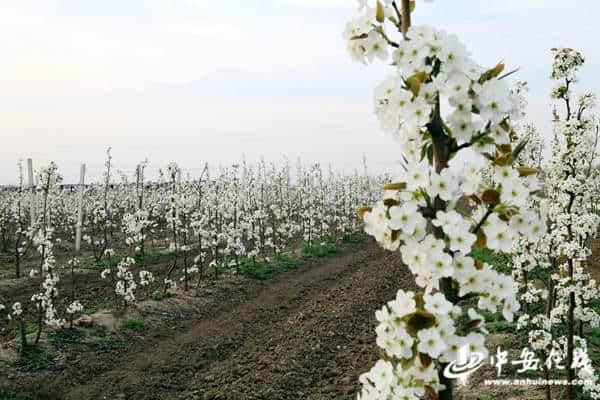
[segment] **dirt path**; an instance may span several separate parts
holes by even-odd
[[[265,284],[250,289],[245,298],[234,300],[229,311],[194,321],[189,330],[163,340],[145,351],[127,355],[109,371],[90,378],[87,384],[72,388],[65,396],[69,399],[337,399],[355,397],[358,375],[368,369],[376,357],[373,310],[385,300],[393,297],[397,288],[410,286],[405,270],[396,256],[368,245],[357,251],[332,258],[318,265],[279,275]]]

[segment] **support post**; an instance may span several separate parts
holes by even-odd
[[[80,172],[80,176],[78,190],[78,210],[76,227],[75,250],[80,252],[81,242],[81,231],[82,227],[83,207],[83,197],[85,178],[85,170],[86,166],[85,164],[81,164]]]

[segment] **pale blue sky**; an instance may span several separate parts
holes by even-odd
[[[380,130],[372,112],[372,89],[385,75],[387,67],[379,65],[364,66],[350,62],[341,34],[345,22],[355,14],[355,0],[249,0],[227,1],[189,0],[23,0],[0,5],[0,50],[4,60],[0,65],[0,116],[4,142],[0,150],[0,184],[15,181],[17,158],[33,157],[36,166],[55,159],[69,182],[75,180],[80,162],[86,162],[92,179],[100,177],[105,147],[113,146],[116,166],[130,172],[136,163],[148,156],[153,171],[174,159],[194,175],[205,161],[226,164],[236,161],[243,152],[251,161],[263,155],[267,161],[280,161],[283,155],[350,169],[359,166],[363,150],[373,171],[393,170],[399,153],[393,140]],[[557,0],[437,0],[430,4],[419,3],[413,21],[438,26],[458,35],[481,64],[493,65],[502,59],[509,67],[521,67],[517,79],[530,81],[529,117],[545,134],[549,134],[550,47],[567,46],[582,50],[589,59],[580,79],[590,91],[599,92],[600,80],[597,76],[600,54],[595,32],[600,8],[598,0],[561,1]]]

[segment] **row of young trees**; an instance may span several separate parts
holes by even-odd
[[[197,180],[183,180],[180,166],[171,162],[154,183],[145,178],[146,160],[137,166],[132,179],[124,174],[117,178],[109,148],[102,182],[85,187],[83,194],[82,221],[83,251],[108,266],[101,272],[101,277],[110,281],[116,307],[123,308],[136,300],[136,291],[153,283],[156,276],[146,268],[150,249],[163,248],[173,253],[160,284],[163,295],[179,286],[186,291],[199,285],[210,274],[217,279],[222,271],[240,272],[241,266],[261,262],[269,262],[287,247],[304,242],[309,246],[318,245],[324,237],[338,239],[361,230],[361,222],[355,217],[358,206],[374,198],[372,188],[376,188],[385,177],[372,178],[362,171],[349,174],[323,170],[319,164],[293,166],[288,162],[279,167],[261,162],[253,166],[245,162],[212,172],[207,164]],[[16,190],[0,192],[0,208],[2,212],[3,252],[13,256],[16,276],[21,276],[25,258],[28,265],[37,260],[40,264],[28,271],[30,279],[40,279],[40,291],[31,297],[31,303],[16,302],[11,305],[10,299],[0,299],[0,309],[20,327],[22,344],[26,346],[25,323],[33,321],[37,323],[36,344],[39,340],[44,325],[59,327],[72,325],[73,316],[84,309],[74,291],[59,295],[58,284],[60,278],[54,250],[60,243],[63,255],[71,253],[76,230],[79,197],[76,192],[60,189],[61,177],[55,164],[49,166],[39,171],[34,192],[24,185],[21,165],[19,183]],[[75,258],[59,267],[71,269],[71,279],[80,260]]]
[[[544,217],[548,222],[548,231],[536,245],[523,246],[521,241],[516,244],[517,255],[513,259],[514,274],[521,287],[521,300],[524,305],[524,311],[518,321],[518,327],[528,333],[530,342],[543,363],[545,378],[551,379],[550,365],[559,357],[565,360],[567,380],[572,381],[577,378],[595,383],[583,386],[583,390],[593,399],[600,398],[600,387],[587,358],[587,343],[584,336],[584,326],[595,328],[600,327],[600,314],[590,305],[600,297],[600,287],[589,273],[591,266],[587,263],[590,256],[589,239],[597,237],[600,215],[595,212],[594,207],[600,200],[597,190],[597,183],[600,178],[594,164],[598,141],[598,124],[593,113],[595,96],[586,92],[574,101],[573,86],[577,81],[575,73],[584,63],[584,55],[571,49],[553,49],[554,57],[551,76],[557,83],[552,92],[552,97],[564,111],[555,110],[553,123],[554,133],[549,160],[544,163],[545,183],[545,197],[537,200],[534,206],[544,210]],[[567,398],[571,399],[576,397],[576,386],[567,386]],[[546,386],[546,398],[551,399],[550,387]]]
[[[383,198],[374,205],[362,209],[367,232],[388,250],[399,250],[420,289],[416,293],[399,290],[396,297],[377,311],[377,344],[382,350],[382,357],[370,371],[360,376],[360,399],[453,399],[452,373],[462,347],[487,358],[483,311],[499,313],[510,323],[519,312],[518,327],[529,331],[529,339],[543,360],[563,358],[568,381],[577,377],[589,380],[583,388],[586,396],[600,399],[600,389],[586,353],[583,325],[597,327],[600,319],[589,303],[598,298],[598,286],[586,271],[586,261],[590,254],[587,241],[597,233],[599,220],[594,208],[598,201],[598,176],[593,167],[598,135],[597,123],[591,113],[595,97],[586,93],[575,104],[571,94],[576,71],[583,63],[583,55],[570,49],[555,49],[552,78],[559,82],[551,97],[564,103],[565,115],[555,112],[555,131],[551,157],[541,174],[543,142],[531,127],[516,124],[524,115],[524,84],[510,85],[502,63],[486,70],[473,61],[463,44],[454,36],[430,26],[412,25],[412,13],[418,3],[413,0],[359,0],[359,15],[347,24],[345,32],[350,56],[358,62],[391,61],[392,73],[375,90],[375,112],[385,130],[391,132],[400,142],[405,167],[393,183],[384,186]],[[506,255],[512,260],[513,275],[502,274],[473,256],[481,248]],[[567,385],[565,398],[575,400],[582,387]],[[551,400],[551,389],[547,387],[547,398]]]

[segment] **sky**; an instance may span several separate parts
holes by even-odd
[[[80,163],[87,163],[87,181],[97,181],[101,177],[106,148],[111,146],[115,167],[130,175],[138,162],[148,158],[150,175],[174,160],[193,177],[200,174],[205,161],[214,166],[238,162],[242,156],[251,161],[283,162],[284,156],[293,161],[317,162],[344,170],[360,169],[363,152],[373,173],[398,170],[399,145],[380,129],[373,113],[372,97],[374,87],[385,78],[391,67],[380,64],[366,66],[350,61],[342,34],[345,23],[356,14],[356,0],[24,0],[0,3],[0,132],[0,185],[17,181],[17,160],[32,158],[36,169],[52,160],[57,162],[66,182],[77,182]],[[432,25],[458,35],[480,64],[492,66],[501,60],[510,68],[520,68],[516,79],[529,81],[527,120],[533,122],[544,136],[550,137],[550,47],[573,47],[585,53],[588,62],[580,75],[580,88],[600,93],[600,76],[594,73],[600,64],[600,52],[595,31],[600,4],[597,0],[502,0],[436,0],[432,3],[418,2],[412,23]]]

